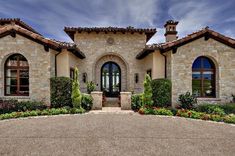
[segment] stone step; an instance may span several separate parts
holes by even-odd
[[[102,110],[93,110],[89,111],[88,115],[89,114],[110,114],[108,113],[113,114],[139,114],[134,112],[135,111],[129,110],[121,110],[121,108],[119,107],[102,107]]]
[[[119,98],[106,98],[104,102],[103,103],[103,107],[120,107],[120,102]]]

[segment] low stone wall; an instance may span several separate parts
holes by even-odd
[[[131,110],[131,94],[133,93],[129,92],[120,92],[121,100],[120,99],[121,103],[121,109],[124,110]]]
[[[92,110],[101,110],[102,108],[102,94],[104,93],[97,91],[93,91],[95,92],[91,92],[92,100],[93,98],[93,103]]]

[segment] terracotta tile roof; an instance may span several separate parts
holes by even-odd
[[[130,26],[125,28],[115,27],[65,27],[64,30],[70,37],[73,41],[74,39],[74,33],[77,32],[95,32],[99,33],[100,32],[104,32],[106,33],[111,32],[115,33],[117,32],[128,33],[126,32],[133,33],[145,33],[147,37],[147,41],[156,33],[156,29],[151,29],[145,28],[147,29],[141,28],[135,28]]]
[[[188,35],[187,36],[180,39],[169,42],[163,43],[160,48],[163,52],[170,50],[174,47],[178,47],[188,43],[204,36],[210,38],[212,38],[229,46],[233,48],[235,48],[235,39],[225,36],[221,34],[210,29],[208,28],[210,27],[205,27],[207,28],[203,28],[203,29]]]
[[[45,46],[46,47],[51,48],[58,51],[61,51],[61,49],[67,49],[78,57],[82,59],[83,58],[85,58],[85,56],[74,43],[62,42],[51,39],[46,38],[41,35],[23,27],[22,26],[17,24],[18,23],[12,23],[8,24],[4,23],[6,24],[0,26],[0,38],[8,35],[12,35],[14,38],[15,34],[18,34],[25,37],[30,39],[36,42]]]
[[[1,25],[10,24],[16,24],[28,30],[38,34],[41,35],[40,33],[39,33],[31,27],[22,21],[18,18],[0,18],[0,27]]]
[[[150,45],[147,47],[136,56],[137,59],[141,59],[148,55],[150,50],[154,49],[155,50],[159,50],[162,52],[166,52],[170,50],[181,46],[191,42],[202,37],[209,38],[207,39],[212,38],[233,48],[235,48],[235,39],[225,36],[221,34],[210,29],[209,30],[209,26],[198,31],[188,35],[187,36],[180,39],[169,42],[162,43],[158,44],[154,44]]]

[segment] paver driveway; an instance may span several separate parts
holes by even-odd
[[[146,116],[126,114],[85,114],[81,115],[75,115],[33,118],[29,119],[11,120],[0,121],[0,155],[69,155],[67,156],[76,155],[122,155],[120,156],[129,155],[191,155],[234,155],[235,151],[235,126],[224,124],[193,120],[182,118],[161,117],[153,116]]]

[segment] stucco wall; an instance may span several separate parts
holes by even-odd
[[[172,81],[172,100],[173,104],[176,104],[179,95],[188,91],[192,92],[192,65],[196,58],[200,56],[205,56],[209,58],[213,61],[216,66],[216,98],[219,98],[223,102],[230,102],[232,93],[235,94],[235,54],[235,49],[234,49],[215,40],[211,39],[205,42],[204,38],[200,38],[181,47],[179,47],[176,54],[172,54],[168,53],[168,58],[169,60],[168,65],[168,75]],[[169,58],[171,57],[171,61]]]
[[[53,76],[54,72],[54,67],[51,67],[55,52],[55,51],[51,50],[48,52],[45,51],[43,45],[34,42],[28,39],[17,34],[15,38],[14,38],[9,35],[2,38],[0,38],[0,61],[1,65],[0,76],[0,96],[5,98],[4,93],[4,65],[7,58],[11,55],[17,53],[21,54],[28,60],[29,66],[29,96],[27,97],[16,97],[19,98],[31,100],[43,100],[46,104],[50,104],[50,77]]]
[[[77,44],[81,51],[85,53],[86,58],[78,62],[78,66],[81,74],[85,72],[87,73],[89,81],[94,81],[98,85],[96,89],[100,90],[100,82],[95,73],[95,70],[101,70],[95,68],[97,64],[102,57],[109,56],[115,57],[120,59],[113,59],[116,60],[122,60],[124,63],[127,71],[126,80],[126,90],[124,86],[120,89],[123,91],[130,91],[141,92],[143,88],[143,81],[145,72],[144,65],[144,60],[138,60],[134,57],[145,47],[146,41],[146,37],[144,34],[134,33],[135,34],[127,33],[126,34],[120,33],[106,33],[108,34],[102,33],[87,33],[76,33],[74,39],[75,37],[75,43]],[[139,72],[139,82],[136,84],[134,80],[134,74]],[[86,86],[81,80],[81,87],[82,91],[86,91]],[[113,44],[109,44],[107,41],[108,38],[112,38],[115,42]]]
[[[166,78],[165,77],[165,60],[164,56],[161,55],[159,51],[155,51],[153,54],[153,62],[152,79]]]

